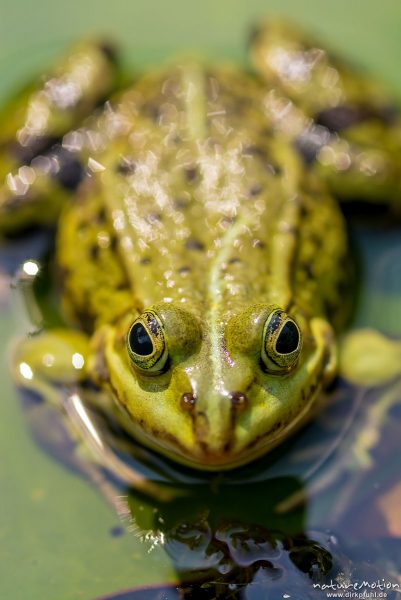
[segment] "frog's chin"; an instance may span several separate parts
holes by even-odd
[[[228,445],[225,450],[218,452],[213,452],[203,444],[195,444],[191,450],[179,446],[170,439],[156,439],[130,420],[124,409],[121,411],[124,421],[123,425],[135,439],[143,445],[175,462],[187,467],[201,471],[228,471],[241,467],[262,457],[286,440],[313,417],[316,411],[318,403],[316,401],[318,394],[315,393],[305,404],[303,409],[294,420],[290,421],[287,425],[274,432],[260,438],[241,449],[232,448]]]
[[[269,435],[259,440],[245,448],[236,452],[228,450],[224,452],[216,454],[201,450],[198,453],[186,454],[164,447],[154,448],[176,462],[191,468],[204,471],[229,471],[243,466],[263,457],[290,437],[310,420],[315,415],[317,404],[315,395],[306,406],[304,411],[298,417],[298,418],[273,435]]]
[[[201,448],[195,448],[191,454],[161,443],[156,443],[145,435],[135,436],[141,443],[171,460],[184,466],[201,471],[227,471],[236,469],[263,457],[294,433],[310,419],[314,414],[310,412],[301,419],[294,423],[279,434],[260,443],[236,453],[228,451],[219,454],[205,451]]]

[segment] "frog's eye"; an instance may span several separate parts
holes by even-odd
[[[149,372],[158,372],[162,371],[166,364],[168,356],[168,352],[161,322],[155,312],[149,310],[146,311],[132,323],[127,336],[127,348],[130,357],[135,366],[142,370]]]
[[[299,328],[295,321],[283,311],[278,308],[274,308],[267,318],[264,328],[263,335],[263,342],[261,356],[264,366],[268,372],[275,373],[281,373],[289,371],[296,363],[300,354],[302,343],[301,333]]]

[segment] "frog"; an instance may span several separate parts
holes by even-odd
[[[5,182],[0,189],[0,232],[6,239],[31,226],[57,226],[55,260],[65,326],[46,331],[39,324],[13,351],[12,370],[18,385],[45,393],[59,403],[104,465],[145,492],[151,489],[139,474],[129,473],[102,437],[83,398],[90,382],[90,404],[116,420],[134,441],[180,464],[202,472],[228,471],[250,463],[273,450],[317,414],[323,393],[338,374],[338,340],[352,313],[353,262],[350,256],[346,222],[338,201],[375,203],[396,213],[399,204],[401,153],[401,119],[391,95],[372,79],[332,53],[295,25],[271,19],[258,25],[250,37],[250,69],[186,59],[135,77],[128,85],[121,75],[116,50],[110,43],[94,40],[78,44],[48,73],[11,100],[1,113],[0,168]],[[389,341],[394,358],[391,368],[378,369],[373,382],[399,374],[399,343]],[[19,273],[23,288],[40,272],[40,265],[28,260]],[[371,369],[364,362],[355,379],[363,383]],[[68,390],[68,402],[59,402],[59,389]],[[347,364],[358,361],[359,350],[353,350]]]

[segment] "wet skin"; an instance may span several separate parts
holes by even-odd
[[[336,374],[336,331],[346,320],[351,306],[346,292],[350,273],[346,227],[335,196],[396,204],[399,191],[399,119],[381,88],[336,59],[290,26],[279,23],[260,26],[254,33],[250,50],[256,73],[252,76],[232,67],[185,63],[147,74],[79,124],[113,86],[115,62],[105,47],[94,44],[78,48],[43,84],[21,96],[5,113],[10,126],[2,147],[2,161],[6,182],[0,190],[0,229],[8,235],[31,223],[57,222],[57,267],[61,277],[63,307],[74,329],[36,336],[18,353],[19,367],[24,362],[30,370],[20,374],[27,386],[47,377],[56,381],[89,379],[109,394],[110,408],[137,440],[184,464],[204,470],[231,469],[261,456],[280,443],[314,414],[321,391]]]

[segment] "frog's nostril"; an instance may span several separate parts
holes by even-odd
[[[191,392],[187,392],[182,394],[181,399],[181,406],[183,410],[188,411],[192,411],[195,405],[196,401],[196,395]]]
[[[248,401],[247,397],[244,393],[240,392],[232,392],[230,395],[230,399],[232,403],[233,408],[237,411],[239,412],[243,411],[246,407],[248,403]]]

